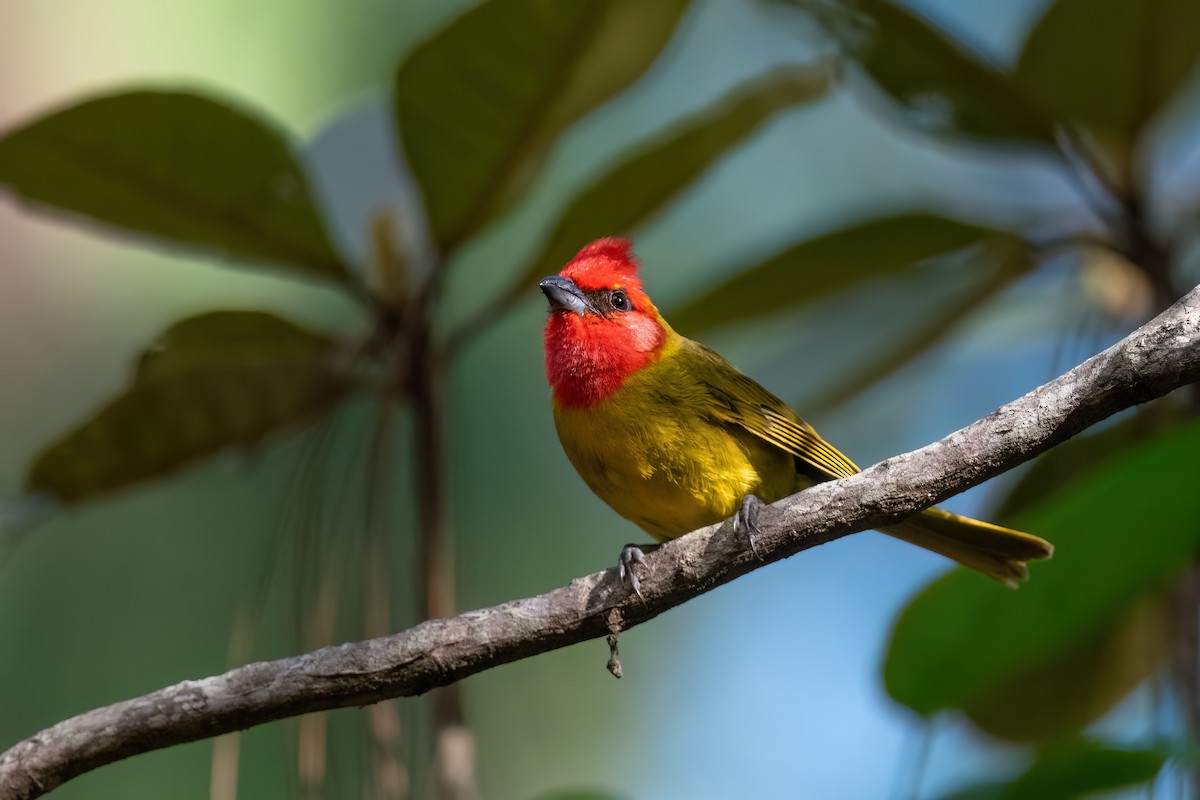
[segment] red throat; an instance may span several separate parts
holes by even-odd
[[[544,341],[547,377],[558,403],[571,408],[587,407],[606,399],[619,389],[629,377],[656,360],[666,339],[666,333],[654,306],[642,290],[635,261],[628,240],[611,238],[596,241],[582,249],[559,274],[572,280],[585,291],[625,289],[634,310],[607,315],[552,310],[544,330]]]

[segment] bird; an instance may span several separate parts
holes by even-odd
[[[775,396],[714,351],[672,330],[644,290],[631,241],[607,236],[584,246],[558,273],[539,281],[550,310],[543,331],[545,366],[555,426],[564,452],[587,486],[621,516],[635,523],[659,543],[729,518],[755,549],[758,509],[818,483],[854,475],[860,469]],[[942,555],[1012,588],[1028,578],[1027,560],[1050,558],[1054,547],[1040,537],[932,507],[880,531]],[[641,596],[635,564],[644,562],[645,552],[659,544],[624,546],[618,562],[619,577]]]

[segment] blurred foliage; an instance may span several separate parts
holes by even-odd
[[[64,212],[243,267],[267,263],[289,277],[322,279],[358,304],[359,317],[351,333],[318,333],[281,317],[255,311],[216,311],[179,320],[146,349],[124,389],[41,452],[27,471],[27,492],[74,505],[171,474],[231,449],[245,453],[270,437],[312,426],[318,455],[326,432],[366,397],[414,412],[444,403],[450,365],[588,239],[639,232],[681,199],[717,164],[785,111],[827,95],[839,70],[827,63],[779,68],[746,78],[702,108],[629,146],[547,214],[544,237],[481,304],[483,312],[445,333],[437,325],[443,281],[463,254],[527,204],[551,154],[572,126],[643,83],[690,14],[688,2],[512,0],[479,4],[428,37],[395,67],[389,103],[398,153],[422,204],[375,218],[372,263],[358,264],[335,251],[310,173],[286,134],[255,112],[194,92],[133,89],[86,99],[13,129],[0,138],[0,187],[51,212]],[[916,324],[901,336],[875,331],[871,357],[846,369],[813,405],[844,404],[938,347],[993,297],[1062,254],[1101,246],[1120,256],[1156,289],[1159,306],[1178,293],[1187,230],[1165,230],[1146,214],[1158,201],[1147,173],[1156,143],[1146,131],[1194,75],[1200,48],[1200,6],[1188,0],[1058,0],[1049,4],[1008,71],[906,5],[882,0],[794,0],[790,4],[828,33],[860,80],[848,84],[889,119],[941,141],[966,141],[990,159],[1028,153],[1084,178],[1082,206],[1097,212],[1083,223],[1065,214],[1050,242],[1034,214],[1005,226],[918,206],[855,209],[855,221],[738,254],[669,316],[688,335],[855,297],[854,292],[926,279],[942,267],[964,276],[953,299],[905,309]],[[1015,595],[961,570],[937,580],[914,598],[895,624],[883,679],[893,698],[922,715],[957,708],[983,730],[1009,741],[1040,743],[1077,735],[1156,673],[1183,634],[1173,612],[1177,582],[1200,548],[1200,509],[1192,486],[1200,434],[1192,405],[1168,397],[1169,413],[1135,417],[1047,453],[1001,501],[1002,517],[1055,541],[1058,555]],[[956,798],[1063,797],[1146,782],[1161,768],[1163,755],[1077,741],[1042,750],[1031,768],[1009,783],[972,787]],[[394,439],[379,413],[365,475],[369,537],[382,530],[376,508]],[[433,495],[446,477],[435,431],[416,479]],[[331,577],[352,559],[308,542],[296,544],[326,558]],[[377,539],[357,544],[365,568],[379,567]],[[344,581],[386,601],[377,576]],[[329,640],[338,611],[327,608],[313,627]],[[405,535],[429,543],[436,521]],[[435,580],[414,561],[410,584]],[[387,629],[386,610],[370,624]],[[606,797],[584,791],[553,796]]]
[[[1055,560],[1034,566],[1032,582],[1015,597],[1002,597],[958,569],[918,594],[897,620],[884,666],[884,681],[892,696],[922,714],[957,707],[993,736],[1022,741],[1054,740],[1085,729],[1141,685],[1174,652],[1195,650],[1194,616],[1176,619],[1175,583],[1188,596],[1189,567],[1200,550],[1200,507],[1189,490],[1191,457],[1200,432],[1169,398],[1152,415],[1140,415],[1054,450],[1031,469],[1000,504],[1003,516],[1013,526],[1047,535],[1057,545]],[[1010,74],[911,11],[881,0],[853,0],[840,4],[800,1],[892,104],[905,124],[937,136],[964,137],[989,145],[1033,144],[1070,170],[1083,170],[1099,194],[1088,199],[1106,227],[1101,241],[1146,275],[1161,306],[1183,291],[1170,270],[1180,262],[1179,240],[1150,230],[1141,210],[1152,205],[1145,128],[1194,73],[1200,54],[1200,8],[1191,2],[1052,2],[1030,33]],[[1041,763],[1008,787],[970,792],[962,796],[1063,797],[1119,784],[1078,782],[1085,772],[1104,773],[1086,763],[1071,757],[1048,770],[1062,781],[1048,783]],[[1142,781],[1153,775],[1162,759],[1148,760]],[[1185,704],[1196,704],[1194,690],[1183,689]],[[1090,238],[1085,229],[1075,233],[1080,247]]]
[[[994,244],[988,240],[994,237],[999,245],[1019,252],[1022,243],[1011,235],[929,213],[907,213],[870,221],[796,244],[786,251],[714,285],[699,296],[672,312],[672,324],[693,333],[723,324],[745,320],[787,308],[813,302],[847,288],[885,276],[904,276],[907,271],[916,270],[932,259],[949,256],[971,248],[983,249]],[[999,261],[1015,277],[1025,272],[1027,262],[1019,257]],[[978,262],[963,266],[974,271],[981,282],[987,282],[989,260],[980,256]]]
[[[1011,781],[1002,783],[982,783],[947,795],[942,800],[1070,800],[1145,784],[1153,779],[1165,762],[1167,755],[1156,750],[1134,750],[1111,748],[1089,741],[1077,741],[1045,748],[1029,768]]]
[[[540,0],[517,0],[479,5],[441,33],[415,49],[396,74],[395,112],[408,162],[421,187],[434,241],[445,251],[452,250],[515,203],[529,188],[553,142],[568,126],[637,79],[662,51],[687,5],[686,0],[662,0],[650,4],[636,0],[579,0],[569,3]]]
[[[977,726],[997,737],[1011,741],[1045,741],[1080,731],[1101,718],[1153,674],[1169,655],[1177,632],[1172,629],[1173,611],[1167,590],[1126,602],[1090,634],[1072,631],[1075,641],[1056,643],[1051,654],[1034,659],[1025,670],[1016,669],[985,690],[978,700],[966,703],[963,709]]]
[[[129,387],[76,429],[48,447],[31,466],[26,488],[31,494],[48,495],[61,503],[76,503],[147,480],[159,478],[187,464],[232,447],[248,449],[273,432],[314,420],[334,409],[350,388],[349,377],[336,371],[339,345],[332,337],[318,334],[265,312],[217,311],[178,321],[142,354]]]
[[[1164,107],[1194,70],[1200,47],[1200,5],[1190,0],[1156,0],[1152,2],[1130,2],[1126,0],[1060,0],[1052,5],[1029,35],[1014,74],[1014,81],[1019,90],[1055,118],[1085,126],[1103,141],[1125,149],[1132,147],[1146,124]]]
[[[893,697],[923,715],[947,708],[962,709],[990,733],[1020,740],[1056,738],[1092,722],[1141,682],[1166,652],[1164,606],[1151,600],[1172,585],[1200,546],[1200,507],[1189,487],[1193,480],[1189,466],[1200,443],[1200,425],[1192,424],[1152,439],[1080,477],[1011,521],[1022,529],[1052,536],[1056,549],[1054,560],[1032,566],[1030,582],[1014,595],[999,593],[968,571],[953,571],[920,592],[896,622],[884,669],[885,684]]]
[[[978,245],[961,253],[969,262],[969,278],[967,285],[938,305],[914,312],[921,322],[908,334],[880,344],[874,357],[818,392],[807,403],[810,413],[819,414],[839,407],[911,364],[947,338],[963,321],[968,319],[1004,290],[1035,269],[1037,261],[1028,244],[1019,238],[1001,233],[993,233],[982,238]]]
[[[1013,85],[1001,72],[914,13],[886,0],[854,0],[841,5],[817,0],[796,0],[797,5],[812,12],[901,110],[906,121],[923,130],[953,136],[974,138],[993,144],[1022,144],[1043,147],[1053,146],[1053,125]]]
[[[602,789],[578,789],[557,791],[538,796],[535,800],[623,800],[621,795]]]
[[[643,146],[580,192],[561,216],[539,252],[514,286],[527,287],[544,275],[555,272],[579,250],[579,244],[617,232],[631,234],[661,211],[722,155],[745,140],[778,113],[796,105],[821,98],[831,87],[832,75],[826,67],[785,67],[739,86],[701,112],[681,122]]]
[[[265,260],[313,276],[343,280],[347,270],[330,245],[321,217],[308,189],[309,182],[285,137],[255,116],[216,100],[180,92],[135,90],[84,101],[7,134],[0,141],[0,184],[42,206],[80,214],[130,232],[149,234],[178,245],[195,245],[216,251],[217,256]]]

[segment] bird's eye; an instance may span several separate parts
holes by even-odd
[[[610,298],[611,305],[615,310],[622,311],[626,311],[630,309],[630,305],[629,300],[626,294],[623,290],[618,290],[613,292]]]

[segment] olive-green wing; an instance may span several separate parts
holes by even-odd
[[[697,361],[693,374],[700,376],[711,398],[713,415],[722,422],[739,426],[767,442],[791,454],[818,474],[811,476],[818,479],[834,479],[851,475],[860,471],[856,465],[821,437],[812,426],[798,417],[788,406],[757,383],[739,371],[718,354],[698,343],[688,341],[680,355]]]

